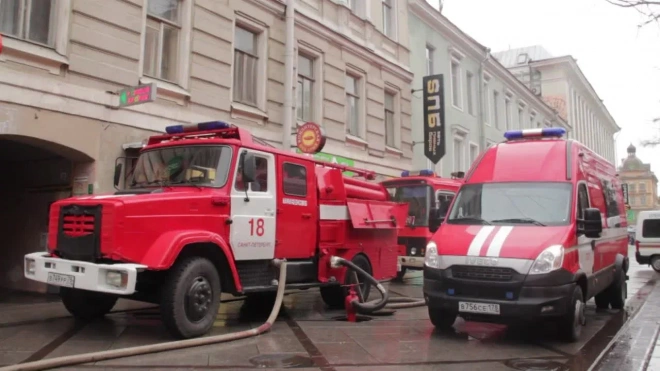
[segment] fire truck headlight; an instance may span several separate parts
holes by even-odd
[[[435,242],[432,241],[427,244],[425,253],[425,257],[424,261],[426,266],[433,268],[439,268],[440,264],[440,260],[438,254],[437,246]]]
[[[561,268],[563,263],[564,255],[564,247],[561,245],[552,245],[546,249],[537,257],[532,266],[530,270],[529,274],[543,274],[548,273]]]
[[[26,273],[30,275],[34,275],[36,270],[36,264],[35,260],[31,259],[26,259],[25,262],[25,269]]]
[[[125,272],[115,271],[107,271],[106,274],[106,283],[107,285],[115,287],[120,288],[126,287],[127,283],[127,275]]]

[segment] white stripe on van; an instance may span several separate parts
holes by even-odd
[[[513,230],[513,226],[502,226],[498,231],[495,236],[493,240],[489,246],[487,251],[486,256],[491,257],[499,257],[502,248],[508,236],[511,232]]]
[[[482,248],[486,240],[495,228],[495,226],[482,226],[480,230],[474,238],[471,243],[467,252],[467,256],[479,256]]]

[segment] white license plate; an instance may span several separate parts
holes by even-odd
[[[49,284],[73,288],[75,281],[75,276],[55,273],[50,272],[48,273],[47,282]]]
[[[499,304],[476,303],[470,302],[459,302],[459,309],[458,307],[459,312],[464,312],[484,314],[491,314],[500,315],[500,308]]]

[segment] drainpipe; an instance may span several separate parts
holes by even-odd
[[[485,116],[484,109],[485,105],[483,88],[484,82],[485,62],[489,60],[490,56],[490,48],[486,48],[484,60],[480,61],[479,76],[479,84],[478,91],[480,107],[479,122],[479,143],[481,151],[485,150],[486,145],[485,134]]]
[[[294,34],[295,18],[295,0],[287,0],[285,11],[286,29],[285,54],[284,52],[285,60],[284,98],[283,113],[283,133],[282,144],[285,151],[291,151],[291,136],[293,124],[293,111],[294,107],[293,94],[294,61],[295,55],[295,39]]]

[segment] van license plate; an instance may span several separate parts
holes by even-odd
[[[75,276],[55,273],[50,272],[48,273],[47,282],[49,284],[67,287],[74,288]]]
[[[470,302],[459,302],[459,312],[464,312],[484,314],[491,314],[500,315],[500,308],[499,304],[476,303]]]

